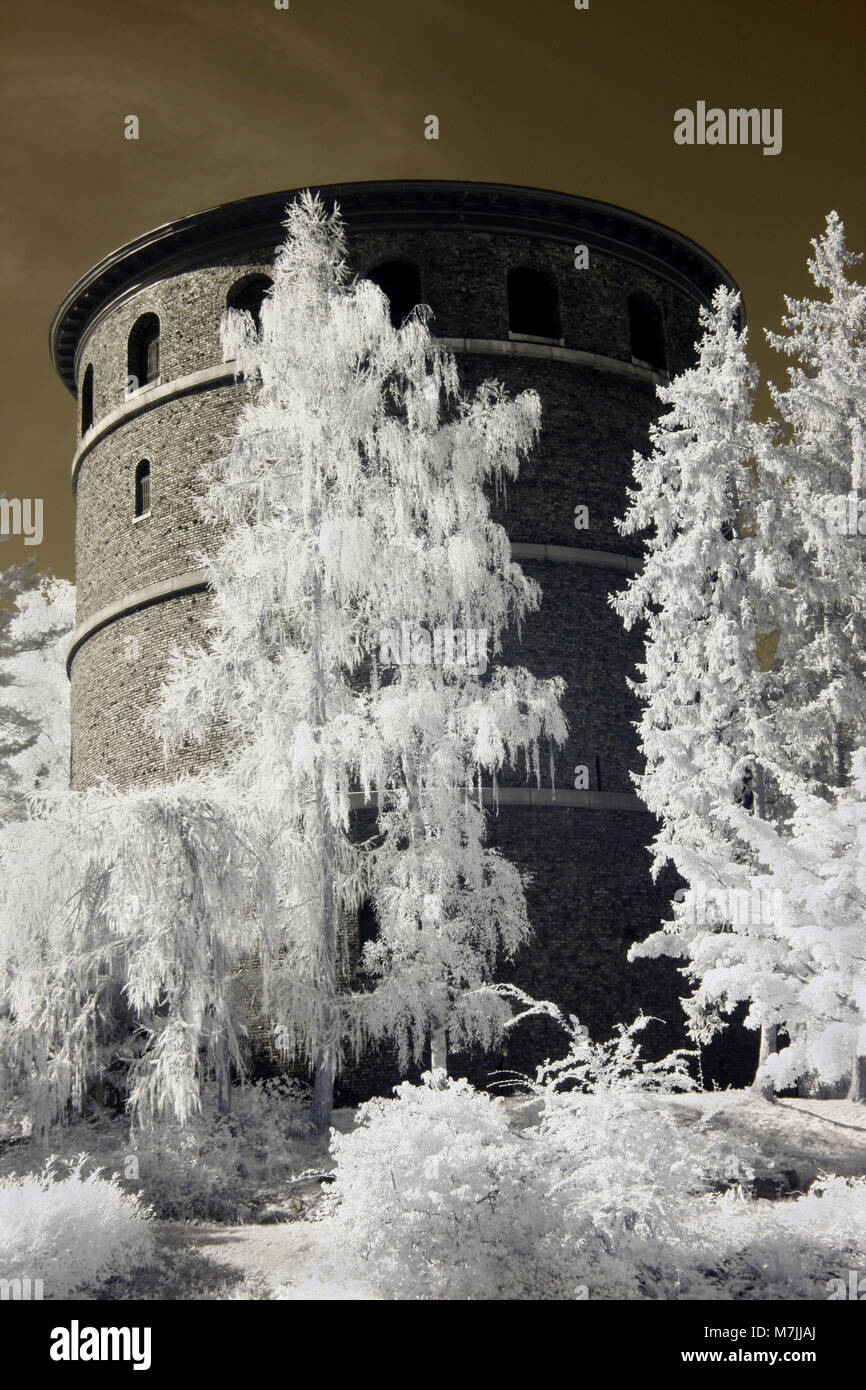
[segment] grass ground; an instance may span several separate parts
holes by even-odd
[[[279,1299],[284,1300],[343,1300],[376,1299],[375,1271],[362,1269],[330,1249],[325,1223],[315,1219],[321,1185],[315,1182],[285,1187],[281,1200],[267,1208],[272,1218],[267,1224],[251,1223],[229,1225],[161,1223],[159,1235],[160,1264],[125,1293],[118,1289],[114,1297]],[[803,1190],[820,1174],[866,1175],[866,1108],[843,1101],[787,1099],[769,1103],[747,1092],[727,1092],[660,1098],[660,1103],[673,1106],[686,1124],[706,1115],[711,1125],[754,1141],[767,1162],[758,1193],[767,1197],[778,1196],[778,1190]],[[342,1111],[335,1115],[336,1126],[345,1131],[352,1124],[352,1111]],[[272,1221],[280,1213],[285,1220]]]
[[[329,1242],[327,1221],[318,1219],[330,1158],[320,1139],[295,1127],[289,1142],[289,1164],[256,1145],[255,1160],[240,1161],[232,1184],[214,1196],[214,1210],[225,1212],[226,1219],[156,1219],[157,1259],[152,1268],[106,1286],[97,1297],[118,1300],[135,1299],[376,1300],[375,1271],[361,1267]],[[769,1103],[746,1091],[660,1097],[658,1103],[672,1106],[685,1125],[705,1115],[709,1124],[754,1142],[765,1160],[755,1195],[772,1199],[805,1189],[820,1175],[866,1176],[866,1107],[840,1101],[790,1098]],[[67,1153],[93,1150],[96,1163],[122,1173],[124,1123],[119,1120],[69,1126],[59,1147]],[[0,1170],[22,1172],[39,1165],[44,1156],[31,1142],[5,1150]],[[335,1126],[344,1132],[353,1124],[353,1111],[335,1111]],[[125,1180],[129,1190],[142,1189],[149,1200],[147,1174],[143,1169],[140,1181]],[[191,1163],[199,1181],[211,1170],[192,1154]]]

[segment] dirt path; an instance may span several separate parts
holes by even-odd
[[[235,1286],[232,1296],[289,1300],[375,1300],[378,1296],[362,1270],[354,1266],[329,1244],[325,1222],[297,1220],[282,1224],[263,1226],[258,1225],[183,1227],[167,1225],[163,1233],[166,1243],[197,1257],[226,1275]]]

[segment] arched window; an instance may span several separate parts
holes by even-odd
[[[661,370],[666,369],[666,360],[661,313],[656,303],[647,294],[641,292],[629,295],[628,306],[631,352],[633,360]]]
[[[358,911],[358,921],[359,941],[361,949],[368,943],[378,941],[380,934],[380,926],[373,903],[368,899],[364,899]]]
[[[264,299],[273,286],[273,282],[268,275],[252,275],[237,281],[230,289],[227,298],[227,308],[251,314],[257,332],[261,328],[260,320],[261,310]]]
[[[94,378],[93,367],[90,363],[86,369],[82,380],[81,393],[81,435],[82,439],[93,426],[93,410]]]
[[[160,326],[158,317],[151,312],[140,317],[134,325],[128,339],[128,363],[127,367],[130,389],[135,390],[157,381],[159,377],[159,348]]]
[[[551,278],[542,272],[526,267],[518,267],[508,272],[509,329],[514,334],[558,340],[560,335],[558,297],[557,287]]]
[[[411,312],[421,301],[420,275],[416,266],[408,263],[398,262],[389,262],[378,265],[368,273],[367,278],[378,285],[389,301],[391,322],[394,327],[399,328]]]
[[[135,471],[135,518],[140,518],[148,516],[151,510],[151,466],[149,460],[143,459],[138,464]]]

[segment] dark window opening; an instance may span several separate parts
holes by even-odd
[[[82,439],[93,425],[93,418],[94,376],[92,364],[87,367],[84,374],[81,391],[81,433]]]
[[[128,342],[128,377],[132,379],[129,384],[133,391],[157,381],[159,377],[159,349],[160,325],[158,317],[154,314],[147,314],[138,319],[130,334]]]
[[[256,275],[239,280],[229,291],[227,298],[227,308],[250,314],[257,332],[261,329],[261,310],[265,298],[274,285],[272,279],[265,275]]]
[[[391,324],[398,329],[421,300],[420,274],[416,266],[407,263],[390,262],[381,264],[369,272],[367,278],[378,285],[389,301]]]
[[[666,370],[666,360],[661,313],[655,302],[646,294],[639,293],[629,296],[628,303],[629,325],[632,358],[660,370]]]
[[[142,517],[149,515],[151,508],[151,466],[149,461],[145,459],[139,462],[136,468],[135,477],[135,518]]]
[[[359,943],[362,950],[366,944],[378,941],[380,934],[380,926],[374,905],[369,899],[365,899],[358,910],[358,921]]]
[[[508,277],[509,328],[511,332],[536,337],[559,339],[560,333],[558,295],[556,285],[547,274],[525,267],[510,270]]]

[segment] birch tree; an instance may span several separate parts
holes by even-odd
[[[290,209],[259,331],[248,316],[229,313],[223,329],[223,351],[249,386],[249,398],[217,475],[204,478],[203,515],[218,527],[221,540],[205,561],[214,610],[206,648],[176,656],[157,721],[170,742],[220,727],[227,749],[227,774],[240,815],[268,845],[279,887],[280,913],[261,925],[265,1009],[286,1056],[302,1056],[314,1070],[313,1118],[320,1131],[329,1124],[334,1075],[373,1036],[395,1041],[403,1065],[434,1037],[434,1062],[442,1063],[446,1031],[459,1043],[492,1038],[501,1002],[485,988],[498,951],[512,952],[529,932],[519,872],[486,844],[481,786],[519,758],[540,782],[539,748],[565,738],[559,681],[540,682],[522,670],[495,666],[504,629],[538,607],[540,592],[511,559],[506,533],[490,517],[487,491],[513,478],[539,430],[539,400],[529,391],[510,401],[497,383],[487,382],[471,398],[461,394],[453,357],[433,344],[423,309],[394,329],[382,291],[349,275],[340,214],[306,194]],[[366,948],[368,991],[350,989],[339,925],[366,897],[373,901],[381,936]],[[374,813],[373,832],[359,843],[352,817],[360,801]]]

